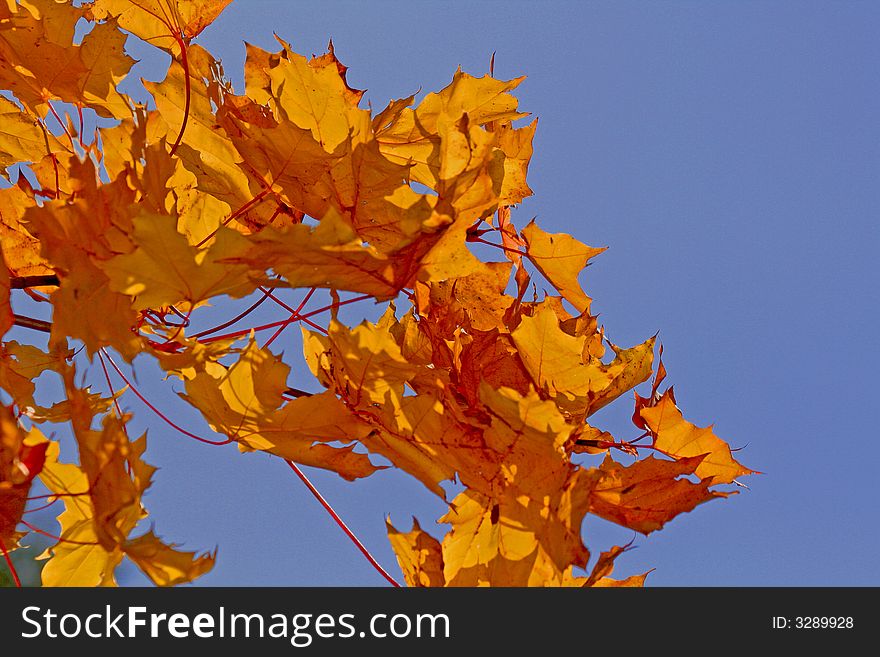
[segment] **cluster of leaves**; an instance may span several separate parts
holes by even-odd
[[[514,127],[524,117],[512,92],[519,83],[457,72],[448,86],[416,103],[413,96],[393,101],[377,114],[360,106],[363,92],[352,88],[333,50],[308,60],[281,41],[277,53],[247,45],[244,95],[236,94],[212,54],[192,42],[230,0],[97,0],[79,7],[53,0],[21,0],[0,6],[0,166],[17,172],[14,184],[0,190],[0,338],[15,324],[49,333],[46,348],[9,340],[0,344],[0,386],[8,401],[0,413],[0,546],[5,556],[18,545],[29,501],[61,502],[60,533],[41,574],[46,585],[114,584],[114,569],[126,556],[158,585],[187,582],[210,569],[214,555],[185,552],[138,528],[153,468],[142,460],[146,437],[130,440],[115,392],[107,398],[82,385],[84,370],[123,371],[114,358],[148,357],[185,387],[181,397],[199,410],[214,431],[246,451],[261,450],[296,464],[325,468],[353,481],[377,471],[376,456],[410,474],[447,502],[449,531],[440,541],[415,523],[409,532],[387,529],[408,585],[641,585],[644,574],[617,581],[608,577],[623,546],[603,552],[590,572],[580,527],[588,512],[646,534],[706,500],[730,494],[717,488],[749,473],[710,428],[698,428],[682,417],[671,390],[658,391],[666,371],[658,360],[649,397],[637,396],[633,420],[640,438],[622,442],[587,422],[593,413],[652,377],[655,338],[626,350],[608,341],[578,280],[588,261],[602,251],[563,234],[549,234],[533,222],[518,230],[510,211],[532,192],[525,181],[537,122]],[[279,322],[222,333],[248,314],[196,331],[203,307],[222,296],[274,302],[287,313]],[[134,63],[123,47],[132,35],[168,53],[171,63],[163,82],[144,82],[150,98],[141,104],[118,89]],[[290,324],[301,324],[306,362],[322,391],[308,393],[270,346]],[[367,299],[387,306],[379,321],[347,326],[336,311],[343,305]],[[49,440],[39,428],[43,422],[69,424],[79,462],[59,461],[63,439]],[[12,313],[11,291],[52,307],[50,322]],[[49,407],[37,404],[35,380],[44,373],[62,384],[63,397]],[[476,248],[495,247],[501,261],[479,259]],[[464,489],[450,501],[442,485],[452,480]],[[301,295],[297,308],[279,298],[289,290]],[[613,459],[612,452],[638,457],[627,466]],[[30,495],[36,477],[50,493]],[[536,281],[552,290],[539,298]],[[256,335],[275,329],[260,345]]]

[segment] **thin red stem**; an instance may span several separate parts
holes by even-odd
[[[291,313],[298,314],[306,305],[317,288],[312,287],[305,296],[298,307],[294,309],[283,301],[277,298],[270,289],[260,287],[259,289],[265,292],[267,296],[277,304]]]
[[[192,306],[188,311],[184,317],[172,306],[172,308],[177,315],[183,317],[183,321],[179,324],[176,325],[176,329],[173,334],[166,338],[165,343],[166,344],[174,342],[182,330],[184,328],[189,326],[190,322],[190,316],[193,310]]]
[[[66,539],[52,534],[33,525],[22,519],[20,522],[33,531],[37,533],[48,537],[54,540],[61,542],[78,545],[97,545],[97,541],[90,542],[78,541],[70,539]]]
[[[509,247],[499,244],[493,243],[483,239],[482,237],[477,237],[470,240],[476,242],[490,246],[507,251],[512,252],[521,256],[530,257],[528,252],[522,251]]]
[[[221,222],[220,226],[225,226],[235,218],[239,216],[256,204],[262,201],[264,197],[268,194],[270,190],[269,188],[265,188],[252,199],[245,203]],[[209,240],[216,235],[220,227],[218,227],[195,245],[195,248],[200,248]]]
[[[29,501],[32,501],[40,499],[44,499],[53,498],[59,499],[63,497],[76,497],[90,494],[90,490],[77,493],[54,493],[42,495],[34,496],[30,496],[26,499]]]
[[[51,506],[57,502],[59,498],[56,498],[40,506],[24,511],[23,513],[32,513],[40,511],[45,509]]]
[[[295,321],[304,321],[318,330],[326,333],[326,329],[306,320],[313,316],[341,306],[371,298],[373,295],[365,294],[354,298],[328,305],[298,316]],[[201,341],[207,343],[219,340],[233,338],[248,334],[252,331],[259,331],[271,329],[291,323],[290,318],[283,320],[226,334],[219,336],[214,336]]]
[[[262,348],[268,348],[281,334],[287,327],[291,323],[297,319],[297,315],[293,314],[290,317],[288,322],[280,326],[264,344]]]
[[[77,104],[77,108],[79,123],[79,129],[78,140],[81,147],[84,151],[87,149],[83,141],[84,124],[83,111],[82,105]]]
[[[49,109],[61,128],[68,138],[71,144],[71,148],[75,150],[73,139],[69,132],[54,108],[51,102],[46,104],[48,104]]]
[[[303,319],[299,314],[316,290],[313,286],[302,300],[298,307],[294,309],[276,297],[268,289],[266,292],[270,298],[282,307],[292,312],[286,323],[282,324],[266,342],[263,347],[267,347],[278,338],[290,323],[301,320],[307,324],[326,334],[326,330],[308,319]]]
[[[229,437],[225,440],[219,441],[215,441],[204,438],[190,432],[176,424],[160,411],[139,392],[136,387],[131,384],[129,380],[123,373],[112,358],[102,348],[102,351],[109,361],[112,367],[129,387],[133,393],[159,417],[174,429],[186,436],[206,444],[218,446],[228,444],[234,442],[234,438]]]
[[[187,124],[190,110],[191,94],[191,84],[186,45],[178,35],[177,41],[181,49],[181,62],[184,73],[185,94],[184,113],[183,120],[178,134],[169,154],[173,156],[182,140]]]
[[[99,360],[103,371],[104,376],[108,386],[110,393],[114,400],[114,405],[117,416],[121,422],[123,415],[114,388],[107,369],[103,354],[103,349],[98,351]],[[130,440],[125,424],[122,422],[122,428],[126,438]]]
[[[198,339],[224,329],[236,323],[248,315],[268,299],[271,295],[271,293],[263,288],[259,288],[264,291],[264,295],[247,309],[233,318],[215,327],[196,333],[193,337]]]
[[[337,524],[354,544],[372,566],[389,582],[396,587],[400,587],[400,585],[376,560],[356,536],[348,527],[322,495],[295,463],[285,458],[285,461]]]
[[[22,588],[22,584],[15,567],[8,552],[1,538],[0,540],[0,549],[7,564],[15,584],[17,588]]]

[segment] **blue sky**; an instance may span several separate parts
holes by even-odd
[[[594,554],[635,538],[635,549],[618,559],[615,575],[624,576],[655,568],[649,586],[879,585],[876,423],[872,415],[879,351],[872,338],[879,314],[876,257],[880,244],[880,77],[879,6],[868,2],[281,2],[238,0],[197,41],[223,60],[227,75],[239,84],[246,41],[274,50],[273,30],[301,54],[321,54],[330,37],[354,87],[368,89],[366,97],[378,111],[391,99],[443,88],[457,67],[478,76],[486,72],[494,51],[496,78],[528,76],[517,92],[521,108],[540,119],[528,181],[535,193],[513,215],[519,227],[535,216],[543,228],[610,249],[596,259],[582,280],[609,335],[617,344],[632,345],[659,331],[666,366],[684,416],[701,426],[714,423],[716,433],[738,448],[738,460],[764,474],[743,480],[750,488],[727,500],[703,505],[647,538],[594,518],[584,524],[585,541]],[[160,534],[191,549],[219,548],[217,565],[200,585],[385,585],[280,459],[194,444],[161,425],[132,397],[126,404],[151,426],[148,458],[161,468],[145,501]],[[352,484],[324,472],[308,471],[314,482],[386,569],[399,573],[384,532],[384,516],[406,529],[413,514],[429,529],[445,507],[414,480],[389,470]],[[139,363],[138,380],[160,406],[164,401],[188,427],[198,424],[146,363]],[[625,427],[632,405],[624,398],[594,418],[612,430]],[[293,362],[299,355],[295,331],[278,344]],[[122,582],[140,585],[142,576],[127,570]]]

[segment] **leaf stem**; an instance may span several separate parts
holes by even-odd
[[[22,584],[15,567],[8,552],[1,538],[0,540],[0,549],[7,564],[15,584],[17,588],[22,588]]]
[[[224,440],[220,441],[215,441],[201,437],[186,430],[175,423],[160,411],[139,392],[130,382],[109,354],[102,348],[101,351],[110,363],[113,368],[128,386],[134,394],[158,416],[170,426],[181,433],[200,442],[216,446],[228,444],[236,440],[231,436]]]
[[[395,587],[400,587],[400,585],[376,560],[356,536],[348,527],[322,495],[295,463],[285,458],[285,461],[323,507],[374,568],[389,582]]]
[[[207,343],[219,340],[233,338],[248,334],[252,331],[259,331],[271,329],[291,323],[292,321],[304,321],[313,316],[340,306],[372,298],[372,295],[365,294],[354,298],[328,305],[298,316],[295,320],[289,318],[263,325],[237,331],[219,336],[210,337],[202,341],[202,343]],[[312,322],[307,321],[305,322],[324,333],[325,329],[317,325]]]
[[[179,35],[174,35],[181,49],[181,62],[184,73],[185,94],[184,113],[183,120],[177,137],[169,153],[172,157],[180,144],[186,128],[189,116],[191,97],[191,84],[186,45],[183,40]]]
[[[193,337],[194,339],[198,339],[224,329],[236,323],[248,315],[268,299],[270,295],[270,292],[261,287],[260,289],[264,291],[264,295],[244,311],[231,319],[215,327],[196,333]]]
[[[88,542],[82,541],[78,541],[57,536],[39,528],[32,524],[22,519],[19,521],[33,531],[39,534],[43,535],[56,541],[76,545],[87,545],[91,546],[98,545],[97,541]]]
[[[116,414],[120,421],[122,426],[123,432],[128,440],[130,440],[125,422],[123,422],[123,416],[115,390],[109,375],[103,353],[103,349],[98,351],[99,360],[110,394],[113,399],[114,406]]]

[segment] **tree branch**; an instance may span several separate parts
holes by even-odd
[[[13,315],[14,321],[14,325],[35,330],[42,331],[47,333],[51,333],[52,322],[28,317],[20,315]]]
[[[51,286],[56,286],[60,285],[60,281],[57,275],[37,275],[33,276],[14,276],[10,277],[10,289],[23,289],[32,287]]]

